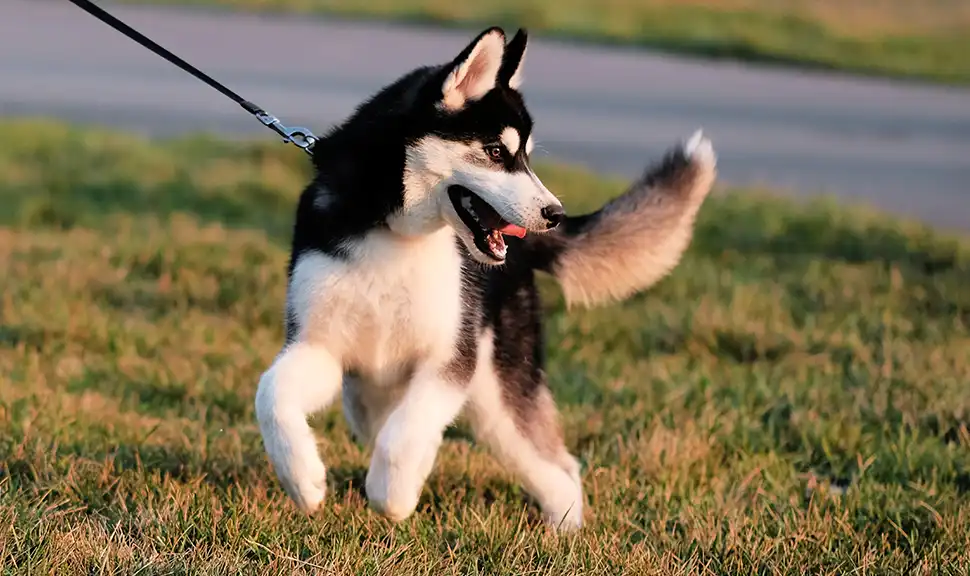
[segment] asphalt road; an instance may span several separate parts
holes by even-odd
[[[919,86],[825,74],[785,71],[726,63],[703,63],[631,50],[582,47],[534,39],[529,51],[524,92],[537,123],[537,152],[549,157],[581,163],[599,171],[632,177],[669,145],[701,126],[712,138],[719,154],[722,181],[731,184],[764,185],[804,194],[825,193],[876,206],[945,227],[970,229],[970,89]],[[350,113],[359,100],[414,66],[449,60],[470,40],[471,32],[293,17],[275,17],[103,4],[115,15],[292,125],[301,124],[320,132]],[[236,135],[272,135],[255,120],[224,97],[63,0],[0,0],[0,115],[51,115],[161,135],[200,130]]]

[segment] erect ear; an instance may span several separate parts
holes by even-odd
[[[505,48],[505,36],[501,28],[492,27],[479,34],[458,56],[450,65],[450,70],[442,86],[442,102],[445,108],[452,110],[459,110],[469,101],[479,99],[496,86]]]
[[[520,29],[506,47],[501,68],[499,74],[499,81],[500,83],[513,89],[517,89],[521,86],[523,78],[522,73],[528,38],[526,29]]]

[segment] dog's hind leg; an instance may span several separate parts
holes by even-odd
[[[326,491],[326,469],[319,455],[314,435],[307,422],[308,416],[329,406],[341,389],[341,367],[335,358],[323,347],[297,342],[287,346],[262,376],[256,393],[255,408],[265,448],[283,488],[299,507],[307,511],[314,511],[324,499]]]
[[[568,451],[564,444],[557,411],[550,391],[544,382],[531,381],[525,386],[511,379],[501,380],[490,365],[481,369],[472,383],[467,413],[478,440],[488,445],[493,454],[519,477],[528,492],[538,500],[546,522],[563,531],[578,529],[583,525],[584,498],[579,463]],[[532,377],[524,369],[519,375],[527,379]]]

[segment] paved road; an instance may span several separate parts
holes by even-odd
[[[806,193],[831,193],[915,217],[939,226],[970,229],[970,90],[921,87],[881,81],[774,70],[731,64],[700,63],[628,50],[582,47],[541,40],[530,45],[525,93],[536,119],[539,152],[627,177],[637,175],[646,160],[656,158],[668,144],[703,126],[719,151],[722,179],[732,184],[764,184]],[[108,5],[113,13],[289,123],[307,125],[319,132],[348,114],[361,98],[415,65],[449,60],[470,37],[469,33],[400,26]],[[232,134],[262,134],[266,129],[222,96],[63,0],[0,0],[0,114],[47,114],[163,135],[190,130],[220,131]]]

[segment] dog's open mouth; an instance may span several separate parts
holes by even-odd
[[[483,253],[496,262],[501,262],[505,260],[507,247],[503,235],[515,236],[522,239],[526,234],[526,230],[520,226],[506,222],[491,206],[470,190],[462,186],[454,185],[448,189],[449,197],[457,213],[465,225],[472,233],[476,247]]]

